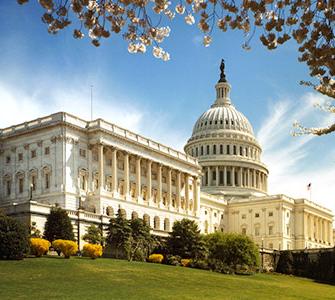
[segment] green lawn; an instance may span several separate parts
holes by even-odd
[[[72,258],[68,260],[61,258],[32,258],[21,261],[0,261],[0,299],[32,299],[36,300],[43,299],[128,299],[215,299],[335,299],[335,286],[316,283],[311,280],[289,276],[260,274],[252,276],[224,275],[212,272],[187,268],[135,262],[130,263],[126,261],[107,259],[100,259],[94,260],[83,258]]]

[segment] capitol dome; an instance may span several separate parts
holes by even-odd
[[[244,115],[235,108],[230,98],[231,85],[227,82],[224,70],[224,62],[222,61],[220,66],[221,72],[220,78],[218,82],[215,86],[216,92],[216,99],[209,109],[200,116],[194,125],[192,135],[185,147],[185,152],[197,158],[203,170],[202,186],[202,190],[214,194],[223,194],[229,197],[246,197],[258,195],[265,195],[267,191],[267,181],[268,171],[265,165],[260,160],[262,150],[254,135],[253,129],[249,121]]]

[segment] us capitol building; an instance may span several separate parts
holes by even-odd
[[[306,199],[296,199],[283,195],[269,195],[267,189],[269,171],[261,159],[262,149],[255,137],[252,126],[246,117],[235,108],[230,98],[231,86],[226,79],[222,61],[220,78],[216,86],[216,101],[197,120],[183,153],[101,119],[86,121],[64,112],[57,113],[0,130],[0,209],[35,226],[43,232],[43,226],[52,206],[58,205],[66,209],[73,223],[76,236],[82,236],[89,224],[106,225],[119,209],[128,218],[142,218],[152,229],[153,234],[167,236],[175,220],[186,218],[196,221],[204,234],[217,231],[242,233],[250,236],[257,244],[269,249],[296,249],[334,247],[333,228],[333,213],[328,209]]]

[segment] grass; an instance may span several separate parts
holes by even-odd
[[[147,300],[154,299],[265,299],[335,299],[335,286],[316,283],[311,280],[297,277],[274,274],[259,274],[252,276],[224,275],[217,273],[187,268],[135,262],[130,263],[126,261],[107,259],[100,259],[94,260],[83,258],[72,258],[68,260],[56,257],[52,258],[32,258],[21,261],[0,261],[0,299],[35,299],[113,299],[143,299]]]

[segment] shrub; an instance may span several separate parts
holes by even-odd
[[[93,244],[99,244],[103,243],[105,239],[103,237],[101,228],[100,228],[95,225],[91,225],[85,230],[87,231],[85,235],[81,238],[88,243]]]
[[[169,255],[167,258],[167,264],[170,265],[176,266],[180,266],[181,261],[181,257],[177,255],[173,256],[174,255]]]
[[[13,218],[0,214],[0,259],[23,259],[25,251],[27,251],[28,247],[28,227],[19,221]]]
[[[189,267],[191,263],[192,260],[190,259],[181,259],[180,263],[181,265],[181,266],[185,267]]]
[[[59,251],[63,254],[65,258],[70,258],[70,256],[76,254],[78,250],[78,246],[76,242],[69,240],[56,240],[52,242],[52,244],[53,248],[57,251]]]
[[[222,272],[226,272],[226,266],[236,271],[239,265],[246,265],[250,268],[256,268],[259,264],[259,254],[258,249],[253,241],[248,237],[244,235],[233,233],[225,233],[215,232],[217,233],[210,234],[206,237],[209,253],[209,258],[211,269],[215,271]],[[216,262],[217,266],[212,262]]]
[[[285,251],[281,251],[280,254],[279,260],[277,266],[276,272],[287,274],[293,274],[293,256],[291,251],[287,250]]]
[[[162,262],[164,258],[165,257],[161,254],[152,254],[148,257],[148,261],[154,263],[162,263]]]
[[[92,258],[93,259],[97,258],[102,256],[102,246],[97,244],[85,244],[83,247],[83,251],[84,255]]]
[[[39,257],[47,253],[50,246],[51,246],[50,242],[44,239],[40,238],[31,238],[30,241],[30,247],[32,254],[38,257]]]
[[[46,224],[45,222],[44,238],[50,241],[51,242],[58,239],[69,240],[74,240],[74,236],[73,229],[70,218],[65,210],[59,207],[56,207],[51,209],[50,213],[47,217]]]
[[[205,260],[197,259],[199,260],[191,260],[190,265],[188,265],[192,268],[195,268],[205,270],[209,270],[208,262]]]

